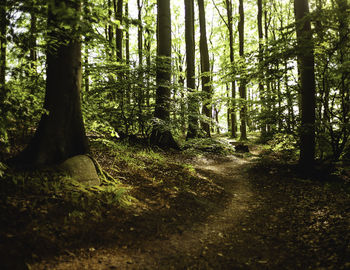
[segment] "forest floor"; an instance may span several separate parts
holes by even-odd
[[[129,193],[134,199],[130,206],[120,209],[108,209],[101,219],[89,221],[89,216],[70,223],[66,220],[62,223],[56,222],[60,215],[50,217],[50,207],[44,211],[37,208],[14,214],[15,210],[6,210],[11,219],[21,215],[20,221],[7,223],[8,227],[2,228],[0,251],[7,256],[8,263],[4,266],[31,269],[350,269],[350,188],[349,177],[345,173],[342,177],[319,174],[304,179],[296,173],[293,166],[275,162],[273,158],[261,158],[260,147],[252,146],[249,154],[216,155],[212,154],[188,155],[176,152],[169,154],[156,155],[151,161],[144,156],[142,166],[126,169],[121,162],[116,165],[108,154],[100,152],[93,153],[105,169],[118,165],[118,169],[109,172],[131,187]],[[27,213],[34,210],[44,212],[42,216],[36,217]],[[36,220],[37,229],[31,224]],[[15,259],[22,264],[13,264]]]

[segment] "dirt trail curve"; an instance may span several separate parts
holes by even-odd
[[[230,197],[225,206],[192,226],[170,235],[165,239],[147,240],[134,247],[126,247],[91,250],[90,254],[81,257],[76,255],[60,257],[55,261],[33,265],[32,269],[346,269],[350,264],[347,258],[349,251],[349,233],[344,230],[342,242],[332,244],[339,246],[328,248],[329,243],[323,243],[320,239],[328,236],[322,235],[310,242],[306,238],[313,238],[314,232],[323,233],[319,228],[310,228],[311,224],[303,225],[314,211],[295,208],[298,200],[293,197],[304,196],[302,193],[289,197],[288,183],[275,186],[267,184],[263,186],[256,185],[256,180],[263,176],[257,175],[255,180],[248,174],[249,160],[230,156],[230,160],[220,161],[201,158],[195,162],[196,171],[203,177],[214,179],[217,184],[223,187]],[[343,228],[349,221],[343,218],[337,224]],[[321,248],[324,244],[327,248]]]

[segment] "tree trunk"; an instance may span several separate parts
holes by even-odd
[[[141,0],[137,0],[138,12],[138,48],[139,66],[142,66],[143,62],[143,36],[142,19],[142,9],[143,5],[141,2]]]
[[[111,24],[108,24],[107,31],[107,33],[108,41],[111,47],[112,47],[113,53],[114,54],[113,36],[113,28]],[[108,6],[108,18],[111,19],[112,19],[112,13],[111,0],[108,0],[107,4]],[[109,53],[108,51],[107,53]]]
[[[116,28],[116,53],[117,61],[123,61],[123,31],[121,27],[123,19],[123,0],[117,0],[116,6],[115,11],[115,17],[118,22],[118,26]],[[114,4],[115,2],[116,0],[114,0]]]
[[[246,103],[247,99],[246,86],[246,82],[245,77],[241,75],[240,84],[239,88],[240,96],[240,97],[242,101],[240,112],[240,119],[241,123],[240,128],[240,140],[247,140],[247,125],[246,121],[247,117],[247,105]],[[240,18],[238,26],[239,34],[239,54],[242,59],[244,59],[244,13],[243,0],[239,0],[239,12]]]
[[[83,44],[84,46],[84,71],[83,75],[84,81],[84,92],[87,93],[90,91],[90,82],[89,78],[90,74],[89,65],[89,47],[88,49],[89,37],[85,35]],[[90,15],[89,9],[88,6],[88,0],[83,0],[83,12],[84,20],[87,20]],[[83,95],[82,95],[83,97],[85,96]]]
[[[209,73],[210,69],[209,54],[208,49],[206,31],[206,20],[205,15],[204,0],[198,0],[199,13],[200,33],[200,51],[201,67],[201,71],[203,99],[203,105],[202,109],[203,113],[206,118],[206,120],[202,122],[202,128],[205,133],[207,137],[210,137],[210,122],[212,118],[211,103],[212,89],[210,77]]]
[[[125,59],[127,64],[129,65],[130,63],[130,44],[129,23],[129,18],[126,23],[126,29],[125,46]],[[129,15],[129,1],[126,1],[125,6],[125,15],[128,19]]]
[[[232,0],[226,0],[227,21],[227,25],[229,33],[229,39],[230,59],[231,67],[233,70],[234,60],[234,45],[233,24],[233,20],[232,11],[233,13],[232,4]],[[233,78],[231,85],[231,97],[232,95],[231,103],[231,107],[230,111],[231,115],[230,120],[231,118],[231,137],[236,139],[237,135],[236,133],[237,129],[237,125],[236,106],[236,82]]]
[[[6,35],[7,31],[7,21],[6,14],[7,14],[6,10],[7,0],[0,0],[0,101],[1,109],[3,109],[3,103],[7,95],[6,84],[6,69],[7,53],[6,55],[7,47]]]
[[[36,69],[37,53],[36,49],[37,43],[36,37],[37,31],[37,17],[35,4],[33,4],[33,5],[30,16],[30,46],[29,44],[30,50],[30,54],[31,68],[32,68],[34,73],[36,73]]]
[[[259,49],[259,57],[258,55],[259,63],[259,91],[260,99],[262,104],[261,109],[262,114],[266,116],[266,104],[264,84],[264,72],[263,63],[264,59],[263,44],[263,25],[262,21],[263,9],[262,0],[257,0],[258,11],[257,18],[258,27]],[[261,134],[262,138],[265,138],[266,136],[267,131],[265,122],[264,120],[260,126]]]
[[[299,164],[303,169],[312,168],[314,163],[315,147],[315,84],[314,61],[314,56],[313,41],[309,14],[308,1],[306,0],[294,0],[297,39],[298,45],[298,57],[300,64],[301,108],[300,106],[301,116],[300,143],[300,155]]]
[[[81,44],[77,29],[80,18],[78,11],[80,10],[80,1],[56,0],[49,3],[48,26],[48,33],[49,41],[47,51],[47,72],[46,91],[44,107],[47,111],[40,120],[39,125],[33,138],[25,150],[12,160],[24,166],[30,166],[34,167],[48,165],[57,164],[70,157],[88,152],[88,144],[86,136],[82,117],[80,96],[81,84]],[[61,13],[51,11],[60,9],[61,3],[78,12],[72,13]],[[70,29],[68,34],[66,29]]]
[[[186,52],[186,63],[187,67],[186,74],[187,79],[188,101],[188,124],[187,139],[194,138],[198,136],[198,117],[197,117],[199,109],[198,108],[198,100],[195,94],[196,85],[195,82],[195,44],[194,21],[194,0],[185,0],[185,30]]]
[[[154,116],[157,122],[154,125],[150,139],[151,144],[156,145],[162,148],[173,148],[177,149],[179,148],[172,136],[170,129],[170,98],[171,94],[170,90],[171,78],[171,25],[170,4],[170,0],[157,0],[157,61],[156,80],[157,84],[155,109]]]

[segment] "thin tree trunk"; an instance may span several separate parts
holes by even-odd
[[[123,0],[117,0],[117,2],[116,4],[115,2],[116,0],[114,0],[115,9],[115,17],[117,21],[119,21],[118,25],[116,28],[116,53],[117,61],[123,61],[123,31],[121,27],[121,26],[123,23]]]
[[[186,63],[187,67],[186,72],[188,96],[188,124],[187,139],[194,138],[198,136],[198,100],[195,94],[196,85],[195,80],[195,43],[194,20],[194,0],[185,0],[185,30],[186,52]]]
[[[229,33],[230,61],[232,69],[233,69],[234,61],[234,45],[233,24],[233,18],[232,14],[233,10],[232,5],[232,0],[226,0],[227,22],[228,29]],[[237,132],[237,126],[236,105],[236,81],[233,79],[231,83],[231,107],[230,111],[231,115],[230,120],[231,118],[231,135],[232,139],[237,137],[236,130]]]
[[[0,104],[3,105],[4,99],[5,99],[7,95],[6,84],[6,72],[7,52],[7,43],[6,39],[7,29],[7,20],[6,16],[7,12],[6,13],[7,0],[0,0]],[[3,110],[4,106],[1,106],[2,111]]]
[[[311,168],[314,164],[315,148],[315,84],[314,61],[314,56],[313,41],[309,13],[308,0],[294,0],[297,39],[298,43],[298,57],[300,64],[300,74],[301,96],[301,120],[300,143],[300,156],[299,163],[303,169]]]
[[[128,18],[127,20],[126,25],[126,29],[125,46],[125,59],[128,66],[130,63],[130,39],[129,28],[130,30],[129,24],[129,20]],[[125,15],[127,18],[129,17],[129,1],[126,1],[125,6]]]
[[[247,105],[246,103],[247,99],[246,82],[245,78],[241,78],[240,81],[239,91],[240,93],[240,97],[242,101],[240,112],[240,119],[241,123],[240,128],[240,140],[247,140]],[[239,53],[241,58],[244,59],[244,11],[243,0],[239,0],[239,10],[240,18],[238,26],[239,34]]]
[[[138,48],[139,66],[142,66],[143,62],[143,36],[142,19],[142,12],[143,2],[142,4],[141,0],[137,0],[138,12]]]
[[[210,137],[210,122],[212,118],[212,113],[211,108],[208,107],[212,105],[211,104],[212,88],[209,74],[210,70],[209,55],[207,42],[206,29],[206,20],[205,15],[204,0],[198,0],[199,13],[200,31],[200,45],[201,73],[202,83],[203,101],[203,105],[202,109],[203,113],[207,120],[202,122],[202,127],[207,137]]]
[[[269,78],[268,78],[270,71],[270,67],[268,63],[267,63],[265,67],[265,74],[268,74],[265,78],[266,90],[265,96],[267,109],[267,113],[264,120],[264,125],[266,126],[266,130],[268,134],[271,134],[272,130],[271,125],[271,120],[270,120],[272,112],[271,108],[272,104],[271,83]],[[268,18],[267,4],[265,0],[264,3],[264,27],[265,33],[264,37],[266,46],[268,47],[269,37],[269,30],[270,22],[271,18]],[[264,52],[264,56],[265,58],[269,57],[269,52],[267,48]]]
[[[32,10],[30,16],[30,54],[31,68],[32,68],[34,73],[36,73],[36,69],[37,53],[36,49],[37,43],[36,37],[37,29],[37,19],[36,12],[34,4],[33,5]]]
[[[259,49],[259,57],[258,55],[259,63],[259,91],[260,99],[262,104],[261,109],[262,114],[266,116],[266,108],[267,106],[265,97],[264,80],[265,82],[264,73],[263,63],[264,59],[263,40],[264,36],[263,35],[263,24],[262,20],[263,10],[262,0],[257,0],[258,11],[257,18],[258,27]],[[260,124],[261,134],[262,138],[266,137],[267,130],[266,127],[266,123],[263,121],[261,125]]]
[[[147,29],[146,28],[147,39],[145,36],[145,45],[146,57],[146,61],[147,71],[150,72],[151,72],[151,34],[149,30]],[[146,76],[146,104],[149,109],[150,105],[150,101],[151,97],[150,88],[150,80],[149,76]]]
[[[112,49],[113,54],[114,54],[113,35],[113,28],[111,24],[108,24],[107,31],[107,33],[108,41]],[[108,18],[111,19],[112,17],[112,11],[111,0],[108,0],[107,4],[108,6]],[[109,54],[109,52],[106,53]]]

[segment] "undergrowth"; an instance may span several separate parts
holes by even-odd
[[[235,153],[233,146],[229,144],[226,140],[222,140],[218,138],[197,138],[193,139],[190,139],[185,142],[183,146],[184,153],[188,155],[196,155],[206,153],[221,155],[226,156],[224,155],[229,155]]]

